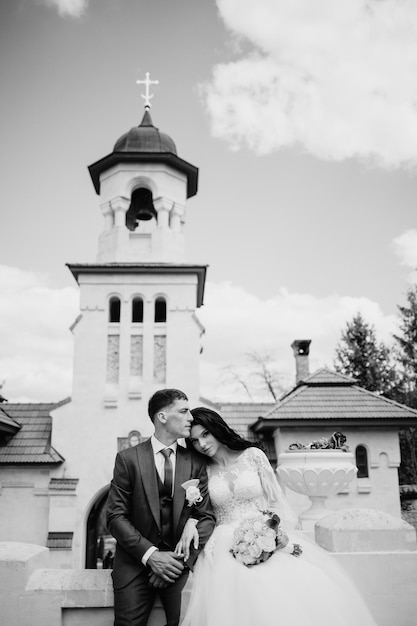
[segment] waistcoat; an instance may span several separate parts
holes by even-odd
[[[161,518],[162,539],[158,547],[163,550],[173,550],[175,546],[174,545],[173,513],[173,498],[167,491],[157,472],[158,487]]]

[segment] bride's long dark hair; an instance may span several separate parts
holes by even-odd
[[[260,448],[259,444],[247,440],[240,436],[237,432],[230,428],[223,418],[215,411],[205,407],[198,407],[191,410],[193,420],[191,427],[195,425],[199,425],[204,428],[214,436],[218,441],[232,450],[243,450],[250,447],[256,447]],[[191,440],[187,438],[187,446],[193,448]]]

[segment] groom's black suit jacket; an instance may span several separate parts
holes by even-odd
[[[149,547],[161,545],[162,535],[158,484],[152,445],[150,439],[134,447],[121,451],[117,455],[107,503],[107,528],[117,541],[116,551],[113,569],[113,581],[115,589],[119,589],[127,585],[144,567],[141,560]],[[177,445],[173,506],[173,527],[175,545],[179,540],[187,519],[191,516],[198,520],[199,550],[203,547],[213,531],[215,520],[208,495],[206,471],[204,461],[191,451]],[[199,478],[199,486],[203,501],[190,508],[185,500],[185,490],[180,486],[184,481]],[[198,555],[198,551],[192,550],[187,564],[191,570]]]

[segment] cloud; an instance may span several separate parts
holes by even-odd
[[[407,275],[407,280],[410,285],[413,285],[417,283],[417,230],[411,228],[392,240],[392,247],[399,260],[401,265],[411,268],[411,272]]]
[[[2,394],[11,401],[53,401],[62,399],[71,394],[72,368],[72,352],[73,338],[69,328],[78,312],[78,292],[76,288],[66,288],[60,289],[49,287],[47,277],[35,273],[0,265],[0,288],[2,295],[0,302],[0,382],[6,380]]]
[[[400,261],[401,265],[412,268],[414,271],[417,267],[417,229],[410,229],[400,235],[393,240],[393,248]]]
[[[65,17],[81,18],[86,12],[88,7],[88,0],[43,0],[46,5],[57,9],[60,16]]]
[[[237,60],[215,66],[211,81],[202,88],[214,136],[226,139],[235,150],[245,144],[260,155],[286,147],[297,147],[322,159],[339,161],[350,158],[366,159],[385,167],[415,166],[417,161],[417,83],[414,76],[417,59],[417,4],[412,0],[348,0],[217,0],[219,12],[234,39],[239,38],[242,44]]]
[[[385,315],[378,304],[367,298],[356,298],[335,294],[320,298],[311,294],[292,293],[284,288],[270,298],[264,300],[238,287],[226,282],[218,284],[207,283],[205,305],[199,310],[198,315],[206,328],[206,334],[203,341],[204,349],[201,361],[201,392],[204,397],[225,400],[249,400],[242,386],[232,384],[226,370],[230,366],[245,380],[250,379],[251,367],[245,354],[253,352],[272,356],[272,366],[278,373],[279,382],[284,389],[293,386],[295,379],[295,364],[291,344],[294,339],[311,339],[310,360],[310,372],[325,366],[332,367],[337,343],[346,324],[360,311],[366,321],[375,326],[378,339],[389,344],[392,340],[392,333],[397,331],[395,316]],[[252,387],[257,397],[261,397],[261,390]]]
[[[203,340],[204,349],[201,360],[200,375],[202,395],[213,400],[249,400],[246,393],[225,377],[225,368],[232,366],[245,379],[251,371],[245,354],[252,352],[271,355],[274,368],[278,371],[280,384],[286,389],[294,383],[295,375],[294,357],[290,346],[294,339],[311,339],[310,364],[311,372],[326,365],[332,367],[335,348],[345,323],[360,311],[368,322],[374,324],[379,339],[388,342],[396,330],[394,317],[385,315],[377,303],[365,298],[354,298],[335,294],[320,298],[309,294],[293,293],[283,288],[266,300],[228,282],[207,283],[205,304],[197,313],[207,330]],[[72,370],[73,336],[68,329],[78,314],[79,293],[77,288],[56,288],[49,286],[47,276],[0,265],[0,288],[2,295],[0,302],[0,382],[6,380],[2,393],[11,401],[58,401],[71,394]],[[255,398],[263,395],[255,385],[252,389]]]

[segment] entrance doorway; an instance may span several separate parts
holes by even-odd
[[[112,568],[116,541],[109,533],[106,527],[106,522],[105,518],[106,512],[105,506],[108,494],[107,489],[96,501],[91,510],[87,521],[86,544],[86,569],[108,569]]]

